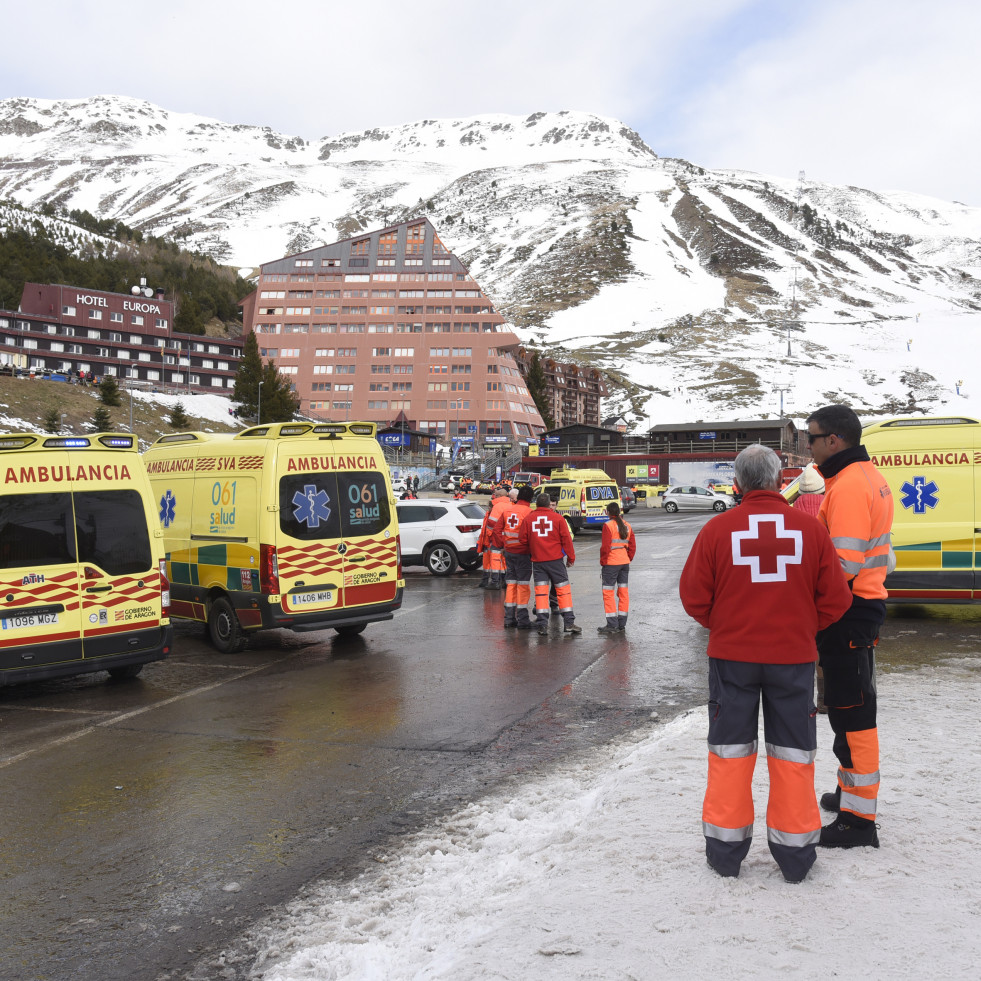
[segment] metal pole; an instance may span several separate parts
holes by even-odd
[[[258,395],[257,418],[257,424],[261,426],[261,389],[263,382],[261,379],[258,383]]]

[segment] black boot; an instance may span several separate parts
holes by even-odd
[[[820,846],[827,847],[847,848],[867,846],[878,848],[879,844],[875,822],[840,814],[837,820],[823,827],[820,836]]]
[[[840,811],[840,798],[841,790],[839,786],[834,792],[822,794],[820,801],[821,807],[825,810],[836,813]]]

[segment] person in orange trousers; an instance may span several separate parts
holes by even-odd
[[[709,686],[708,779],[701,817],[707,863],[718,875],[736,877],[752,842],[754,823],[752,780],[757,755],[759,714],[761,701],[770,787],[766,819],[768,846],[787,882],[802,882],[813,864],[823,829],[814,789],[814,761],[817,745],[813,685],[817,632],[835,622],[851,606],[851,594],[829,534],[817,519],[792,509],[779,492],[781,461],[772,449],[756,443],[740,453],[734,463],[736,483],[743,495],[741,506],[716,515],[700,530],[681,575],[680,594],[686,612],[709,630]]]
[[[609,634],[625,631],[629,609],[628,577],[630,564],[636,553],[636,540],[631,526],[622,518],[620,505],[616,502],[611,502],[606,509],[610,519],[603,525],[600,555],[603,598],[606,624],[598,628],[598,633]]]
[[[509,503],[507,492],[501,487],[496,487],[492,493],[490,506],[484,517],[477,544],[477,550],[482,556],[482,578],[477,588],[498,588],[503,578],[503,564],[500,552],[493,548],[491,539],[499,517],[501,509]]]

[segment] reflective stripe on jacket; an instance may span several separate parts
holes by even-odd
[[[627,538],[621,538],[616,520],[611,519],[603,525],[600,558],[601,565],[611,565],[628,564],[633,558],[636,552],[636,543],[632,527],[625,521],[623,522],[627,529]]]

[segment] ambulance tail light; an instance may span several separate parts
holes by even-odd
[[[263,594],[278,594],[280,590],[277,552],[275,545],[260,544],[260,589]]]
[[[166,574],[166,560],[161,559],[159,563],[159,569],[161,589],[160,597],[161,599],[161,617],[166,618],[170,616],[170,584]]]
[[[397,579],[402,579],[403,575],[401,550],[400,535],[396,535],[397,575]]]
[[[584,512],[586,511],[587,505],[586,491],[585,486],[581,492],[581,497],[580,510]]]

